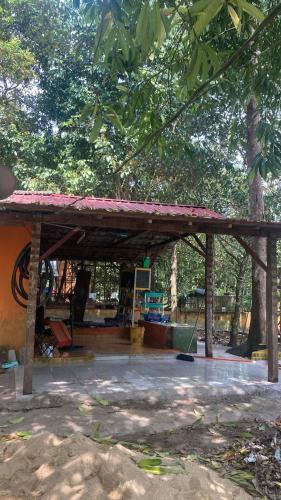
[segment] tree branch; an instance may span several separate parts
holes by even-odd
[[[146,138],[141,146],[132,154],[126,159],[125,159],[115,172],[116,173],[120,172],[126,164],[136,157],[145,149],[148,144],[153,143],[162,132],[167,128],[193,103],[207,92],[211,83],[215,81],[221,76],[238,60],[245,50],[252,46],[258,37],[258,35],[268,27],[281,13],[281,3],[279,3],[261,23],[253,33],[234,53],[210,78],[197,88],[188,100],[160,127],[157,129]]]

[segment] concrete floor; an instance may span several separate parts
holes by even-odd
[[[161,354],[163,355],[129,356],[109,356],[99,357],[95,360],[58,366],[47,365],[34,367],[33,388],[34,395],[45,393],[69,396],[79,398],[92,397],[96,395],[101,395],[112,400],[153,398],[164,399],[178,397],[198,398],[202,399],[206,398],[232,395],[243,396],[268,388],[281,391],[281,381],[277,384],[268,384],[267,379],[267,363],[263,361],[249,362],[228,356],[229,360],[208,360],[197,357],[193,363],[176,360],[174,354]],[[21,366],[17,371],[16,380],[17,398],[21,397],[23,370]],[[214,356],[226,356],[223,347],[216,347]],[[203,346],[199,345],[199,355]]]
[[[32,396],[22,396],[22,382],[23,370],[20,366],[16,371],[17,393],[15,398],[9,381],[14,371],[0,376],[0,435],[18,431],[26,431],[36,434],[46,430],[63,436],[73,432],[81,432],[89,436],[98,425],[100,435],[124,436],[147,433],[171,432],[175,429],[194,424],[202,418],[205,425],[218,422],[246,420],[250,422],[275,419],[280,416],[281,409],[280,402],[281,383],[271,385],[267,381],[267,363],[262,361],[250,363],[225,355],[224,347],[215,347],[215,356],[223,356],[230,359],[225,361],[196,358],[194,363],[177,361],[174,354],[121,356],[109,356],[99,357],[95,360],[59,366],[34,366],[34,392]],[[108,406],[102,406],[96,398],[97,394],[111,402]],[[23,417],[21,423],[14,423],[13,418]],[[204,345],[199,345],[199,356],[203,350]]]

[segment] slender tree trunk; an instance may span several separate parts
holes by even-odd
[[[251,319],[248,342],[250,350],[257,344],[266,342],[266,273],[252,258],[252,298]],[[258,111],[257,102],[255,96],[251,96],[247,109],[248,140],[247,145],[247,162],[248,170],[250,170],[253,162],[257,154],[261,152],[261,147],[256,138],[256,131],[260,118]],[[250,216],[251,220],[259,221],[264,220],[264,193],[263,180],[258,172],[249,189],[249,202]],[[260,259],[266,262],[266,238],[254,237],[252,241],[252,247],[258,255]]]
[[[176,321],[177,319],[177,253],[176,244],[172,248],[171,267],[170,285],[171,289],[171,321]]]
[[[229,346],[233,347],[237,347],[237,340],[240,324],[241,306],[244,287],[244,280],[246,268],[246,264],[249,256],[245,255],[241,260],[239,265],[236,283],[235,296],[235,303],[234,312],[231,325],[230,339]]]

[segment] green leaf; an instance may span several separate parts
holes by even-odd
[[[240,33],[241,31],[241,20],[238,15],[234,8],[230,5],[228,4],[227,6],[229,14],[237,31]]]
[[[155,2],[153,6],[152,15],[152,26],[153,24],[154,37],[157,42],[158,46],[162,45],[165,39],[166,35],[166,33],[164,25],[162,21],[161,13],[157,2]]]
[[[234,422],[226,421],[222,423],[224,424],[223,425],[226,427],[235,427],[236,425]]]
[[[95,439],[100,437],[100,431],[102,427],[102,423],[100,422],[96,422],[96,423],[93,428],[91,436],[92,439]]]
[[[182,473],[183,469],[178,465],[166,465],[162,464],[162,462],[160,458],[150,458],[148,459],[142,459],[137,463],[138,467],[147,472],[150,473],[157,475],[178,474]]]
[[[202,83],[206,81],[208,79],[209,73],[209,64],[207,55],[205,49],[201,50],[201,79]]]
[[[150,466],[158,466],[162,464],[162,460],[159,458],[144,458],[146,459],[142,459],[138,462],[138,466],[141,468],[147,467]]]
[[[199,15],[197,20],[193,27],[193,32],[190,37],[191,41],[194,41],[195,37],[199,37],[204,30],[208,25],[213,18],[219,13],[225,1],[221,0],[211,0],[209,3],[208,7]]]
[[[29,438],[32,436],[31,432],[27,431],[18,431],[17,433],[16,431],[16,435],[22,439],[25,440],[31,439]]]
[[[220,61],[218,56],[214,49],[209,45],[208,44],[204,44],[203,46],[206,52],[209,59],[210,63],[214,70],[215,71],[217,71],[220,66]]]
[[[104,52],[106,59],[114,45],[116,38],[116,33],[114,29],[112,28],[106,38],[106,41],[104,45]],[[120,41],[119,42],[120,44]]]
[[[108,400],[104,399],[101,397],[97,395],[98,396],[94,396],[96,397],[94,398],[96,402],[102,406],[109,406],[110,404]]]
[[[202,12],[208,6],[210,2],[210,0],[198,0],[197,2],[196,0],[190,8],[189,11],[191,15],[198,15],[198,13]]]
[[[87,103],[83,108],[81,112],[80,119],[82,121],[86,119],[86,118],[90,116],[95,117],[97,110],[98,107],[97,104]]]
[[[129,47],[126,38],[122,29],[119,29],[118,34],[118,41],[122,51],[123,59],[125,61],[127,61],[129,58]]]
[[[92,130],[89,137],[89,141],[92,143],[94,143],[98,137],[99,135],[103,120],[101,115],[98,115],[96,118],[93,129]]]
[[[9,419],[9,421],[8,422],[12,424],[16,424],[21,423],[24,419],[24,417],[22,416],[18,416],[20,417],[16,417]]]
[[[109,107],[108,106],[108,111],[106,115],[106,118],[112,122],[123,135],[124,132],[124,128],[121,121],[119,116],[113,108]]]
[[[136,28],[136,39],[139,44],[140,45],[144,45],[145,43],[148,30],[149,16],[149,6],[147,1],[146,0],[141,9],[138,20]]]
[[[202,60],[202,52],[199,46],[197,44],[196,47],[193,53],[187,78],[188,89],[191,90],[194,88],[196,80],[197,77],[199,72]]]
[[[252,434],[249,432],[242,432],[239,434],[242,439],[252,439],[254,437],[253,434]]]
[[[265,17],[261,10],[259,9],[254,5],[244,0],[237,0],[237,4],[241,7],[242,10],[246,12],[251,16],[255,18],[260,21],[262,21],[266,18]]]

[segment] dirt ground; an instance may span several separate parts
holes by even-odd
[[[48,500],[58,500],[62,498],[72,500],[87,500],[91,498],[98,500],[156,500],[161,497],[167,500],[216,500],[220,498],[224,500],[247,500],[251,497],[238,485],[210,470],[206,466],[188,460],[157,456],[151,457],[139,451],[131,450],[120,444],[100,444],[77,432],[64,439],[45,431],[34,437],[7,437],[5,442],[0,443],[0,498],[12,500],[27,500],[38,497]]]
[[[43,395],[29,400],[16,401],[12,399],[0,401],[0,443],[15,437],[25,439],[36,436],[43,432],[51,432],[60,437],[66,438],[77,432],[93,438],[99,443],[105,443],[109,445],[121,443],[126,447],[151,456],[167,456],[171,458],[191,461],[216,471],[221,477],[225,477],[241,487],[254,498],[267,498],[271,500],[281,499],[281,462],[279,456],[281,445],[281,405],[278,393],[273,391],[265,397],[263,393],[254,395],[247,399],[236,396],[223,398],[219,401],[215,398],[208,401],[188,400],[158,400],[154,401],[140,400],[127,400],[116,402],[93,400],[78,401],[60,396]],[[249,463],[244,460],[255,454],[255,460]]]
[[[14,400],[12,377],[5,373],[0,375],[0,445],[15,439],[24,440],[37,437],[42,433],[52,433],[60,438],[66,439],[76,433],[93,438],[98,444],[115,445],[120,443],[127,448],[145,454],[150,457],[158,456],[176,460],[182,460],[194,463],[216,471],[220,477],[230,479],[233,484],[242,488],[254,498],[264,498],[276,500],[281,498],[281,407],[280,394],[276,391],[268,389],[246,396],[235,395],[218,398],[214,397],[204,401],[197,399],[130,399],[115,401],[92,398],[77,400],[70,397],[45,394],[28,399]]]

